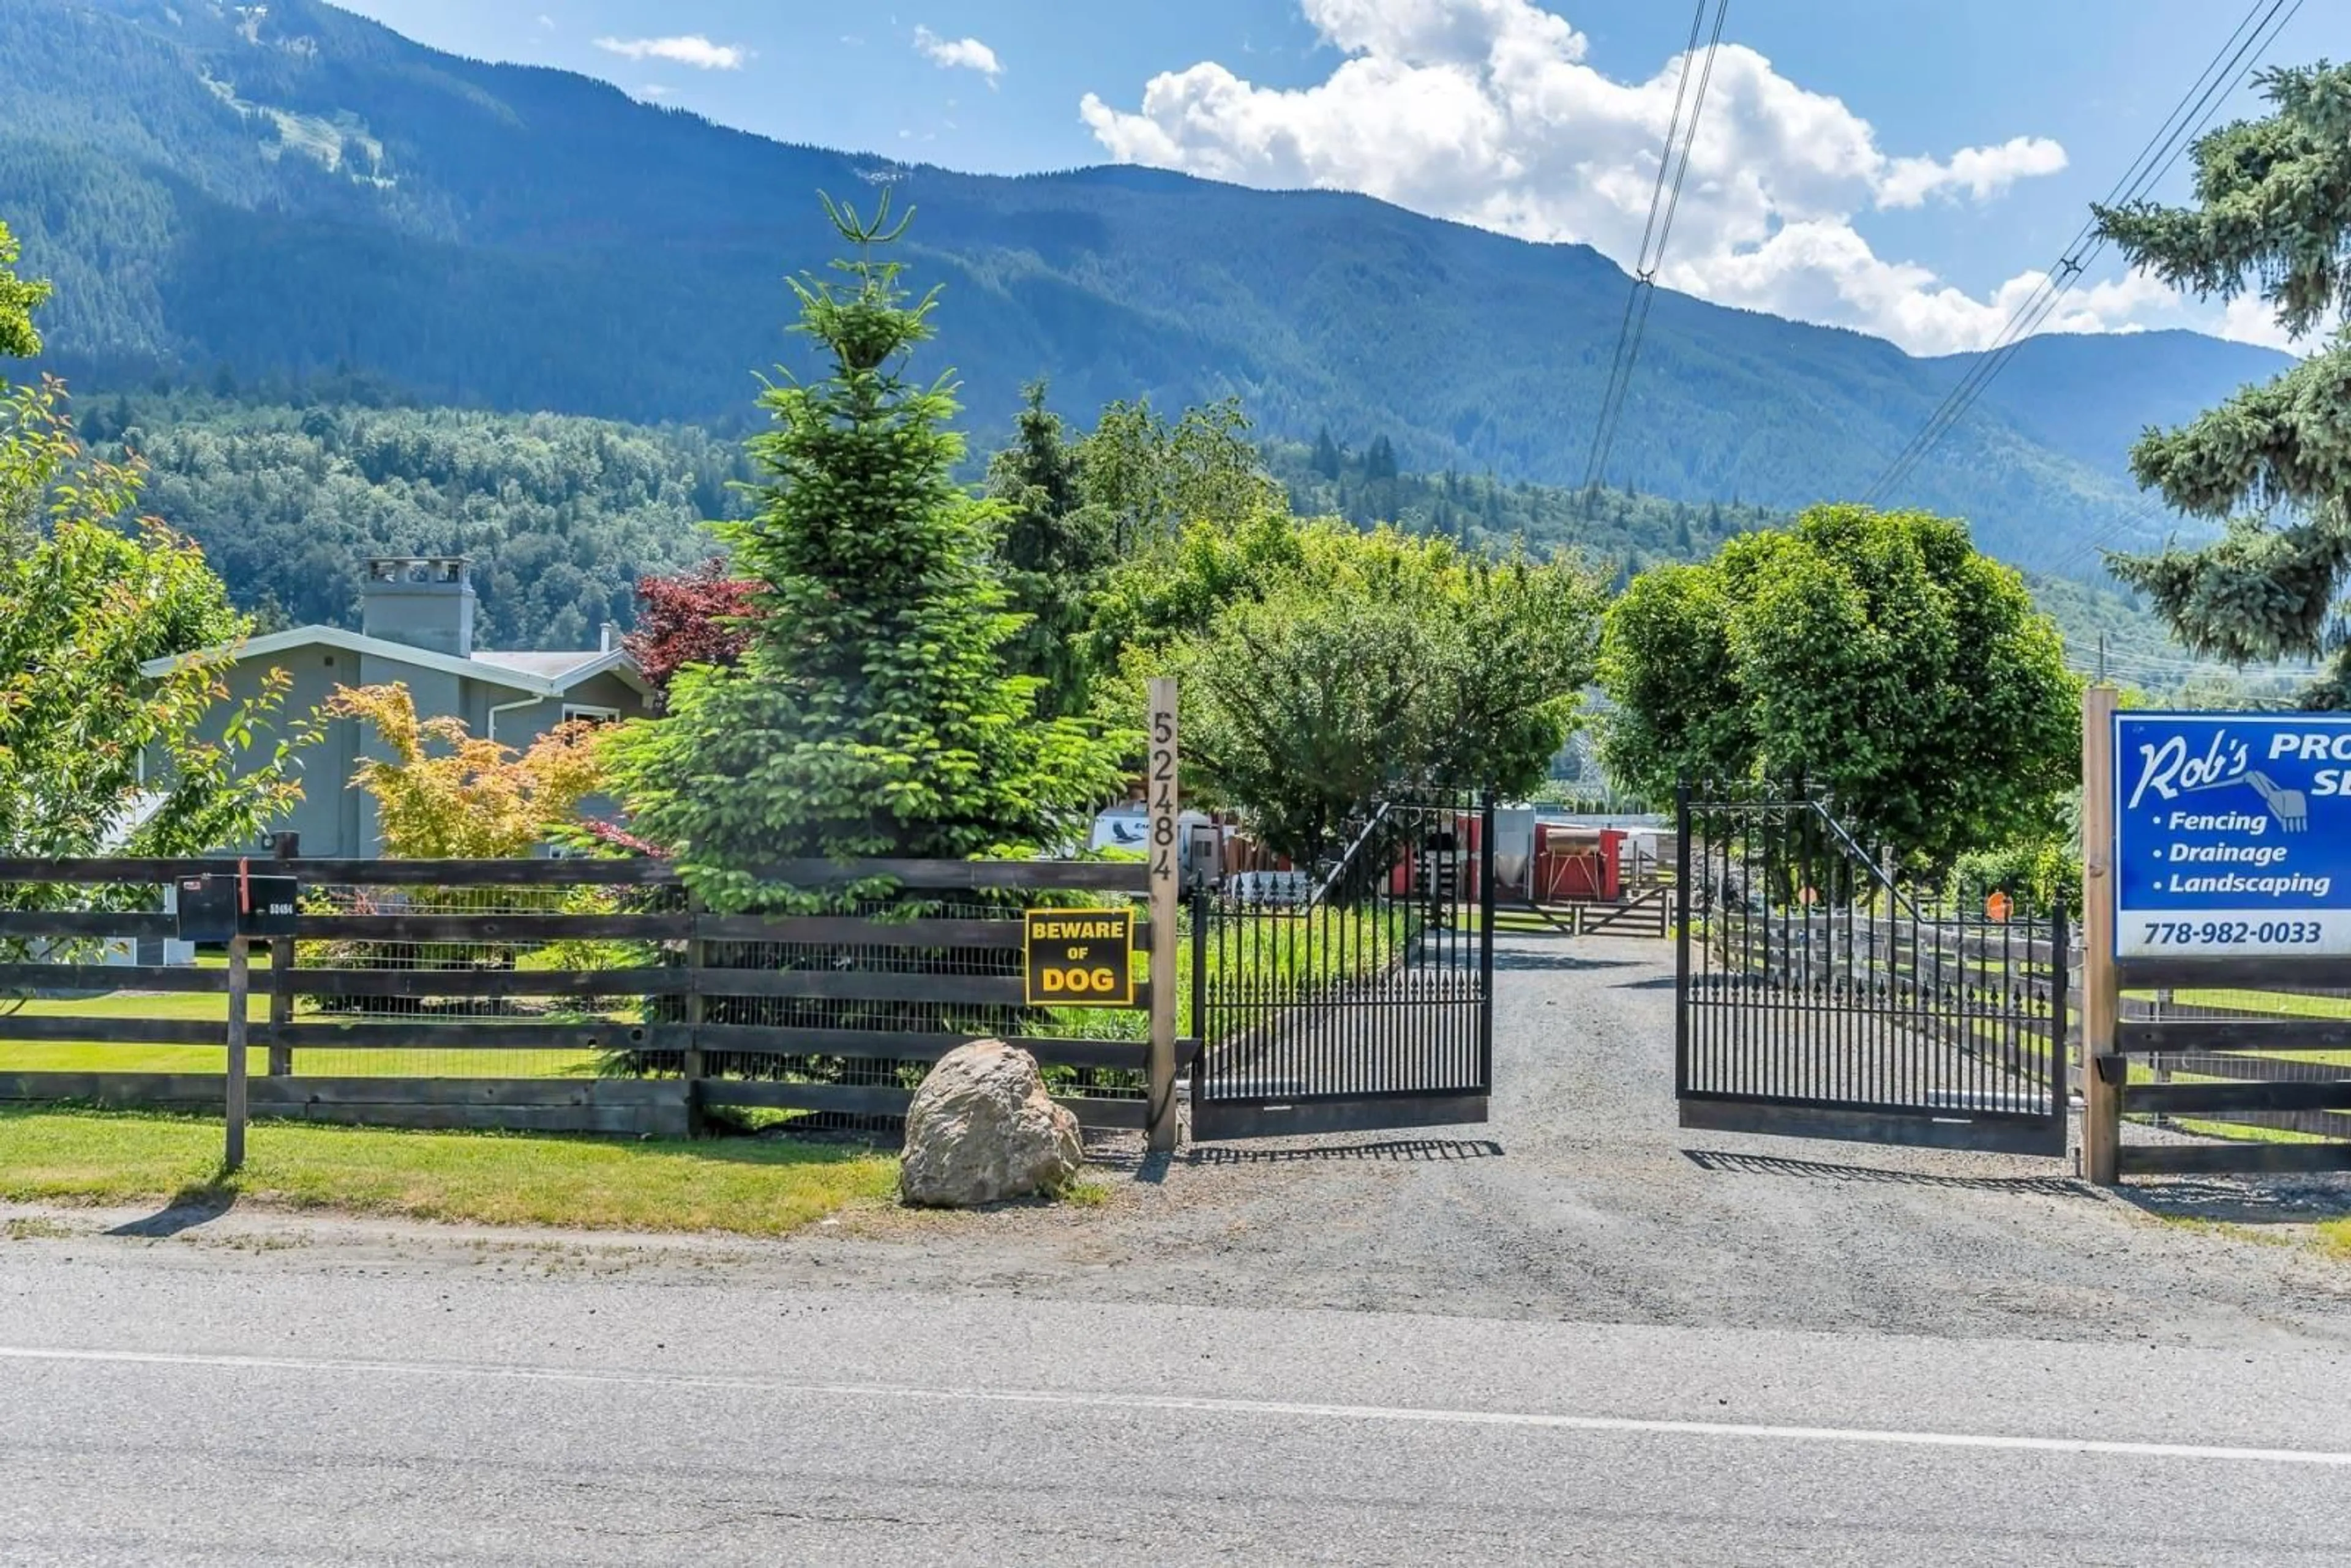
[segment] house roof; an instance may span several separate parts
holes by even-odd
[[[604,654],[595,652],[530,652],[475,651],[473,661],[553,681],[562,678],[578,666],[602,658]]]
[[[625,650],[574,652],[478,652],[468,659],[330,626],[314,624],[142,664],[141,673],[154,678],[193,664],[237,664],[305,647],[322,647],[381,657],[546,698],[556,698],[595,675],[611,673],[643,695],[652,688]]]

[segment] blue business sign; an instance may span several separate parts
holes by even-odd
[[[2125,711],[2115,717],[2116,952],[2118,956],[2351,956],[2351,716],[2315,714],[2169,714]]]

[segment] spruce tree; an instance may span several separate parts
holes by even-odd
[[[1312,452],[1311,464],[1312,471],[1324,479],[1335,481],[1340,476],[1342,465],[1341,454],[1327,427],[1323,426],[1318,432]]]
[[[1037,676],[1043,684],[1039,706],[1048,717],[1087,713],[1091,674],[1083,650],[1092,598],[1114,559],[1113,518],[1104,507],[1088,504],[1081,488],[1079,448],[1067,439],[1061,421],[1046,407],[1046,387],[1041,382],[1028,387],[1014,445],[998,454],[989,465],[987,493],[1002,506],[995,549],[1015,611],[1028,622],[1006,649],[1008,662],[1017,674]]]
[[[831,373],[810,384],[787,378],[760,399],[774,425],[748,444],[762,483],[756,517],[722,528],[737,571],[756,583],[752,635],[739,665],[685,671],[670,691],[668,716],[617,737],[615,775],[636,832],[670,851],[688,883],[717,909],[808,906],[809,898],[760,870],[779,859],[1021,855],[1083,841],[1086,815],[1117,787],[1112,752],[1079,723],[1037,716],[1038,679],[1007,674],[1001,650],[1020,628],[989,557],[1001,507],[974,498],[951,478],[964,444],[947,426],[957,408],[948,382],[920,385],[908,379],[909,354],[932,335],[936,290],[913,302],[883,249],[904,235],[885,193],[870,222],[827,197],[824,207],[853,255],[833,264],[840,278],[795,280],[802,330],[827,352]]]
[[[2231,123],[2194,143],[2194,206],[2167,209],[2148,203],[2094,210],[2101,231],[2138,267],[2202,297],[2231,299],[2255,286],[2293,338],[2332,325],[2330,345],[2266,384],[2249,387],[2183,428],[2147,434],[2132,450],[2134,474],[2179,512],[2226,524],[2221,538],[2199,548],[2108,558],[2117,577],[2146,594],[2190,651],[2242,664],[2334,655],[2325,675],[2304,697],[2310,707],[2351,708],[2351,647],[2345,646],[2342,597],[2351,580],[2351,428],[2343,416],[2351,375],[2351,68],[2325,66],[2265,71],[2258,80],[2275,110],[2264,120]]]

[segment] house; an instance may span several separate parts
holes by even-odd
[[[154,677],[188,660],[223,660],[232,705],[256,696],[270,670],[283,670],[291,680],[282,712],[287,721],[310,714],[339,686],[405,685],[421,719],[455,715],[475,734],[521,751],[567,719],[612,721],[649,715],[651,687],[608,625],[600,649],[572,652],[507,652],[478,649],[473,642],[476,596],[465,558],[397,556],[366,561],[360,631],[308,625],[143,666]],[[355,720],[332,722],[321,742],[298,754],[305,797],[280,829],[298,833],[300,852],[312,858],[372,858],[381,853],[371,800],[350,786],[356,762],[379,747],[371,732]]]

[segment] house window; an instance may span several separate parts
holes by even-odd
[[[561,711],[562,721],[567,723],[576,721],[598,725],[618,723],[622,716],[619,709],[607,706],[565,704]]]

